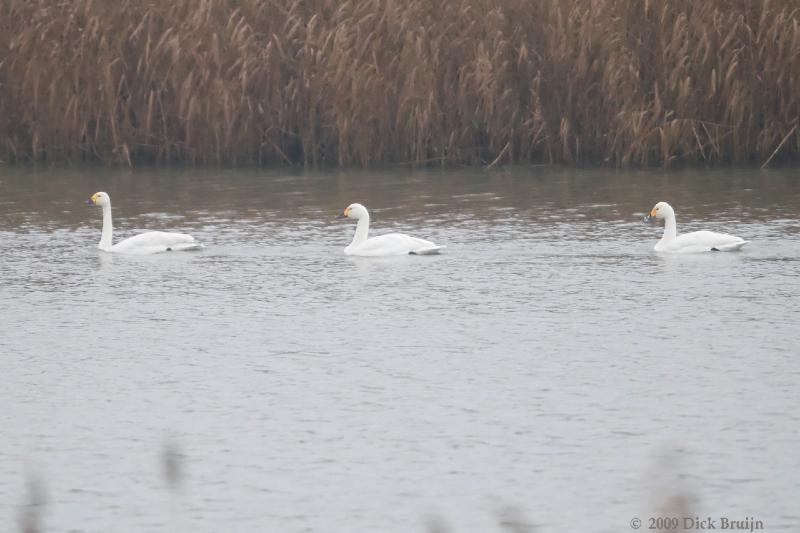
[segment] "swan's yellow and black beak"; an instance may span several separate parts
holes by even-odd
[[[96,205],[97,196],[96,192],[95,194],[85,201],[85,204],[90,205]]]
[[[656,219],[656,208],[654,207],[650,212],[649,214],[645,216],[643,220],[645,223],[649,223]]]
[[[343,211],[343,213],[337,216],[337,219],[343,219],[348,217],[349,216],[350,208],[350,206]]]

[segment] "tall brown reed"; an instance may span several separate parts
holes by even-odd
[[[368,165],[396,162],[486,164],[500,157],[504,162],[604,162],[623,165],[669,165],[676,161],[745,163],[798,158],[800,151],[800,4],[795,0],[274,0],[197,0],[101,2],[97,0],[0,0],[0,158],[12,161],[51,160],[162,161]]]

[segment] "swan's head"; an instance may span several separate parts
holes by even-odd
[[[645,222],[649,222],[655,219],[664,219],[670,216],[674,216],[674,212],[672,208],[668,203],[664,202],[658,202],[651,210],[649,214],[644,218]]]
[[[87,203],[97,205],[103,207],[110,206],[110,198],[108,194],[104,192],[97,192],[91,196]]]
[[[352,218],[358,220],[369,216],[367,209],[363,205],[358,203],[354,203],[344,209],[342,217]]]

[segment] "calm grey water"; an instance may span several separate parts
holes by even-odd
[[[0,170],[0,530],[14,531],[33,496],[47,531],[326,532],[500,531],[521,521],[542,531],[629,532],[632,517],[673,516],[665,500],[685,497],[683,512],[701,516],[761,519],[769,531],[800,531],[799,297],[800,237],[800,170],[731,170],[664,173],[533,169],[324,173],[198,170]],[[207,245],[203,251],[142,257],[112,256],[97,250],[101,211],[81,203],[99,189],[111,193],[117,239],[148,229],[190,232]],[[355,200],[372,209],[372,232],[404,231],[448,246],[442,256],[375,259],[343,256],[355,227],[334,217]],[[743,252],[661,257],[652,251],[662,228],[641,223],[641,217],[660,199],[676,208],[679,230],[710,229],[734,233],[752,241]],[[174,486],[165,474],[165,453],[178,466]],[[31,479],[40,489],[29,495]]]

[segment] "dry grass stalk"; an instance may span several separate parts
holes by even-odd
[[[770,156],[796,160],[800,152],[800,133],[794,128],[800,115],[800,8],[795,0],[765,2],[668,0],[463,0],[456,2],[413,0],[226,2],[219,0],[156,2],[129,0],[118,6],[90,0],[0,0],[0,160],[103,160],[129,164],[135,161],[211,163],[378,165],[393,162],[488,164],[501,156],[511,162],[607,162],[623,165],[668,165],[679,162],[762,162]]]

